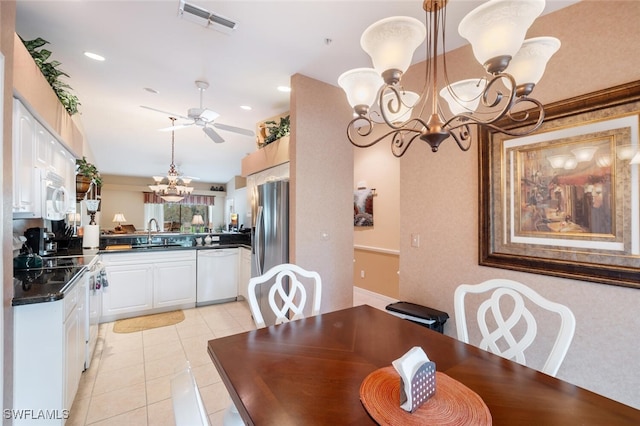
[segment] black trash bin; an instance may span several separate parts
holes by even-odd
[[[402,301],[387,305],[386,308],[389,312],[401,318],[406,319],[419,324],[433,330],[443,333],[443,327],[449,316],[446,312],[437,310],[424,306],[408,302],[402,302]]]

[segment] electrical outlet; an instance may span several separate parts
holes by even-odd
[[[366,271],[362,270],[361,269],[360,274],[361,279],[364,279],[365,277],[365,272]]]
[[[411,246],[414,247],[419,247],[420,245],[420,234],[411,234]]]

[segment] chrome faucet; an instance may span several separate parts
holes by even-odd
[[[148,231],[147,244],[151,244],[152,243],[151,234],[151,227],[152,223],[155,223],[156,227],[156,232],[158,232],[160,231],[158,223],[156,219],[155,218],[151,218],[148,223],[148,227],[147,225]]]

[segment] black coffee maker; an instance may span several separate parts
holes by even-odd
[[[57,253],[57,242],[54,241],[55,234],[46,230],[46,228],[33,227],[26,230],[24,234],[27,240],[26,245],[31,248],[32,253],[38,254],[41,256],[51,255]]]

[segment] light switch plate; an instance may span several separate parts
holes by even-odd
[[[419,247],[420,245],[420,234],[411,234],[411,246],[414,247]]]

